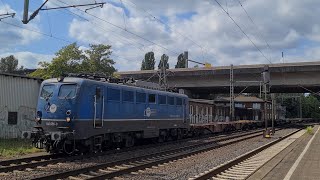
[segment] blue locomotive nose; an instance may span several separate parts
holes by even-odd
[[[75,119],[76,113],[76,108],[75,103],[76,105],[77,88],[77,84],[72,83],[49,83],[43,85],[38,103],[38,111],[41,116],[42,121],[44,122],[44,126],[70,126],[71,122]]]

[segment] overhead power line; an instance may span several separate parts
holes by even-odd
[[[127,33],[144,40],[145,41],[146,41],[159,47],[163,49],[173,53],[177,55],[178,55],[180,54],[175,51],[169,49],[160,44],[157,43],[144,37],[133,32],[123,28],[118,25],[117,25],[102,18],[90,13],[86,12],[83,10],[76,7],[73,7],[76,9],[93,17],[109,24],[117,28],[123,30],[121,31],[127,32]],[[56,1],[60,1],[59,2],[67,5],[70,5],[66,3],[59,0]]]
[[[15,24],[9,23],[4,21],[0,21],[1,22],[8,25],[22,29],[35,33],[48,37],[59,40],[59,41],[63,41],[69,43],[74,43],[72,42],[67,40],[59,37],[55,36],[39,31],[31,29],[26,28]],[[125,60],[129,61],[131,61],[123,57],[113,54],[111,55]]]
[[[264,40],[268,48],[271,50],[271,48],[269,44],[266,40],[267,39],[264,39],[262,35],[259,31],[258,27],[254,21],[243,6],[241,2],[239,1],[241,0],[238,0],[239,3],[242,8],[246,14],[249,19],[256,28],[258,31],[257,31],[260,37],[260,38]]]
[[[272,63],[264,54],[260,49],[252,40],[239,25],[230,15],[222,6],[217,0],[214,0],[219,6],[228,16],[233,22],[240,30],[253,45],[261,54],[264,58],[272,64]]]
[[[205,51],[208,55],[207,51],[208,52],[206,48],[198,43],[194,40],[186,35],[185,35],[182,33],[176,30],[173,30],[173,27],[169,25],[169,24],[158,18],[145,9],[140,7],[135,3],[129,0],[127,0],[131,3],[135,5],[135,7],[141,11],[143,11],[148,15],[157,21],[166,26],[172,31],[176,32],[178,34],[182,37],[189,40],[190,41],[197,46],[204,52]]]
[[[1,22],[8,25],[16,27],[22,29],[35,33],[45,36],[56,39],[62,41],[69,43],[73,43],[72,42],[59,37],[55,36],[39,31],[32,29],[26,28],[18,25],[3,21],[0,21]]]
[[[99,24],[89,20],[89,19],[83,16],[73,12],[68,9],[63,9],[70,15],[72,15],[81,19],[88,22],[94,26],[95,27],[97,27],[106,32],[109,32],[110,30],[106,29]],[[118,34],[114,31],[111,30],[112,33],[113,32],[115,36],[112,36],[112,38],[117,36],[118,37],[122,39],[120,40],[123,40],[130,45],[134,46],[139,49],[142,50],[144,50],[141,47],[135,44],[131,41],[131,42],[129,41],[130,39],[120,34]],[[139,44],[143,47],[146,45],[139,43],[137,44]],[[54,4],[56,3],[51,2]]]

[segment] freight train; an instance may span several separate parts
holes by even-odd
[[[175,140],[201,133],[206,129],[201,126],[194,125],[190,122],[189,107],[189,99],[186,95],[170,92],[147,88],[134,86],[133,84],[109,80],[103,77],[87,75],[77,75],[72,77],[65,77],[55,78],[43,81],[40,90],[35,120],[37,124],[32,131],[26,131],[22,133],[22,138],[31,138],[35,147],[40,148],[44,148],[51,153],[58,153],[63,152],[68,154],[100,151],[112,146],[124,146],[129,147],[134,145],[137,141],[145,139],[155,139],[160,142],[171,140]]]

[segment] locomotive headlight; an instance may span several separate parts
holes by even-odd
[[[71,110],[67,110],[69,111],[66,111],[66,115],[69,116],[71,115]]]
[[[71,120],[71,118],[70,117],[66,117],[66,121],[69,123]]]

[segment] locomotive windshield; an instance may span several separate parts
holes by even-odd
[[[76,95],[76,88],[77,88],[76,84],[63,84],[65,85],[61,85],[59,93],[59,98],[70,99],[75,97]]]
[[[54,91],[55,85],[44,85],[41,92],[40,97],[45,98],[45,99],[48,98],[52,97]]]

